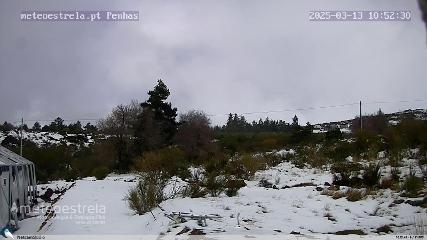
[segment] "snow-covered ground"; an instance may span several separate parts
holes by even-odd
[[[185,235],[196,229],[208,234],[262,234],[269,235],[297,233],[306,234],[315,234],[332,233],[345,230],[360,230],[368,234],[376,234],[377,228],[390,224],[394,234],[414,234],[416,222],[427,219],[426,209],[403,203],[393,203],[399,196],[389,190],[379,190],[361,201],[349,202],[345,198],[335,199],[323,194],[320,188],[326,188],[332,181],[332,176],[329,172],[316,169],[300,169],[285,161],[274,168],[257,172],[254,181],[246,181],[247,186],[239,190],[237,197],[224,196],[201,198],[177,198],[166,200],[150,213],[141,216],[135,215],[128,207],[124,198],[130,187],[136,185],[136,177],[132,175],[122,175],[110,176],[103,180],[88,178],[76,181],[74,185],[64,182],[54,182],[48,185],[40,186],[42,192],[48,187],[62,189],[70,188],[64,194],[55,195],[59,200],[41,204],[45,208],[50,207],[56,211],[51,216],[44,214],[23,220],[16,234],[145,234],[154,235],[163,234],[172,235],[181,234]],[[181,223],[164,216],[173,212],[179,212],[197,216],[202,215],[216,216],[203,223],[193,220]],[[276,185],[276,189],[257,186],[261,179],[266,179]],[[166,191],[170,192],[175,181],[171,181]],[[69,213],[74,208],[75,212]]]
[[[48,132],[31,132],[23,131],[23,140],[27,140],[33,142],[39,146],[65,144],[67,145],[76,144],[68,140],[79,136],[76,134],[68,134],[62,135],[58,133]],[[10,131],[6,133],[0,131],[0,144],[4,140],[9,136],[16,139],[20,139],[20,133],[17,131]],[[88,146],[90,144],[94,142],[92,136],[88,135],[80,134],[85,140],[83,144],[84,146]]]

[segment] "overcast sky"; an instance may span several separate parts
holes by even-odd
[[[93,0],[89,1],[49,0],[20,1],[0,0],[0,121],[15,121],[23,117],[27,119],[52,119],[58,116],[67,119],[103,118],[115,105],[128,103],[133,99],[146,100],[146,94],[155,84],[157,79],[163,79],[171,91],[170,101],[182,112],[192,109],[199,109],[213,115],[213,124],[223,123],[228,112],[242,113],[337,105],[357,102],[392,101],[427,99],[427,59],[426,30],[422,22],[416,0],[373,0],[300,1],[273,0],[269,1],[231,0],[202,1],[198,0],[130,1]],[[140,12],[140,22],[21,22],[19,13],[25,10],[132,10]],[[308,10],[334,10],[412,10],[412,22],[309,22]],[[358,105],[337,108],[293,111],[246,115],[249,120],[267,117],[289,121],[294,114],[300,116],[301,121],[314,123],[352,118],[358,113]],[[364,105],[364,112],[372,112],[381,107],[386,113],[409,108],[427,108],[427,101]]]

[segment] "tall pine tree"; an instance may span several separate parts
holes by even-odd
[[[138,151],[140,153],[145,150],[152,150],[170,145],[177,130],[177,124],[176,120],[177,114],[177,108],[173,108],[170,102],[166,102],[166,101],[170,94],[169,90],[162,80],[158,80],[157,84],[152,91],[147,92],[149,96],[148,100],[141,104],[143,111],[138,117],[138,121],[136,125],[135,134]]]

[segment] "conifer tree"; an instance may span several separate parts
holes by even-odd
[[[140,153],[144,150],[150,150],[170,145],[177,130],[177,124],[176,120],[177,114],[177,108],[173,108],[171,103],[166,101],[170,94],[169,90],[162,80],[159,79],[154,89],[148,92],[149,99],[140,105],[143,109],[142,113],[138,116],[138,120],[136,125],[135,134],[138,151]],[[154,138],[157,141],[150,141]]]

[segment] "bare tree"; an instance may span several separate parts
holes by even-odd
[[[161,131],[161,126],[159,122],[155,118],[155,113],[148,107],[143,108],[142,113],[139,117],[139,123],[136,129],[136,136],[135,140],[137,153],[141,154],[145,151],[153,150],[162,147],[163,140],[164,138]]]
[[[208,153],[213,151],[214,147],[213,141],[213,135],[212,130],[210,126],[210,120],[206,114],[200,111],[193,111],[180,115],[180,124],[177,133],[175,137],[175,142],[189,157],[193,161],[198,159],[202,157]]]
[[[420,8],[422,15],[422,20],[424,21],[426,29],[427,29],[427,0],[418,0]]]
[[[118,168],[122,170],[127,170],[130,164],[131,156],[130,147],[131,143],[131,139],[134,131],[134,127],[137,120],[137,116],[141,113],[142,109],[139,104],[136,100],[132,100],[130,104],[126,105],[120,105],[114,108],[110,114],[104,119],[98,122],[98,127],[102,133],[109,135],[110,137],[114,137],[117,154],[117,160]]]

